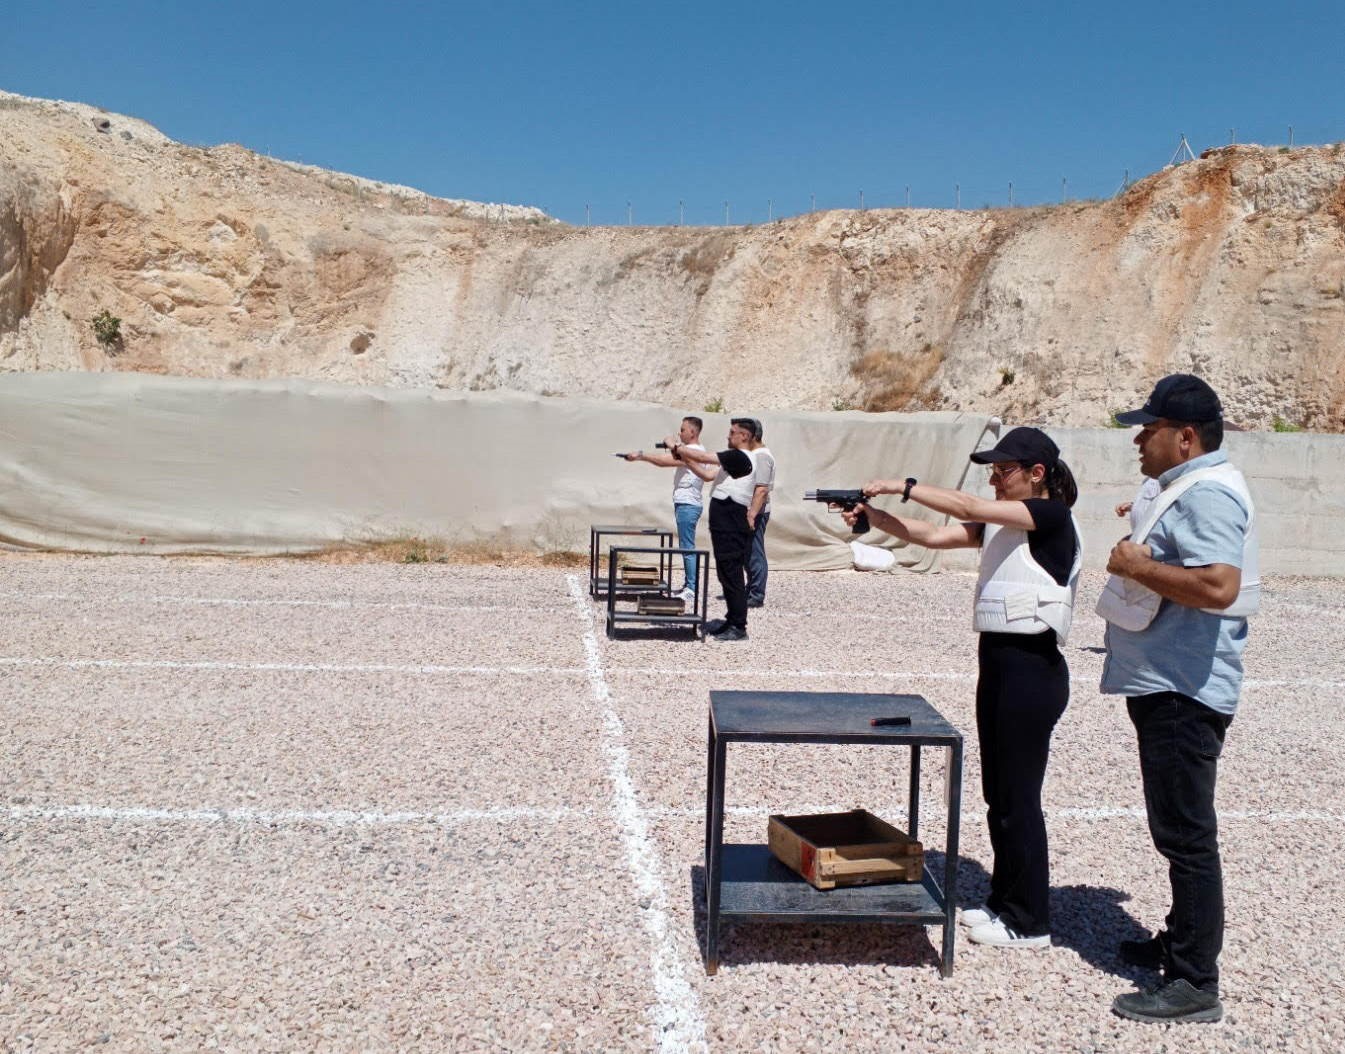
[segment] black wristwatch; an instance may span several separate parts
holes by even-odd
[[[901,498],[903,504],[909,500],[912,487],[918,483],[917,479],[913,477],[908,477],[905,481],[905,486]]]

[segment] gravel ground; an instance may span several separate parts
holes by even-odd
[[[701,962],[705,712],[712,687],[919,692],[967,734],[960,882],[966,903],[984,893],[988,863],[972,712],[974,653],[967,575],[777,574],[743,645],[605,638],[581,573],[545,569],[134,558],[1,556],[0,768],[0,1050],[438,1050],[755,1049],[1115,1051],[1345,1050],[1345,928],[1341,871],[1345,733],[1334,719],[1345,693],[1345,606],[1337,581],[1278,578],[1253,629],[1242,709],[1228,736],[1219,790],[1229,922],[1223,965],[1224,1023],[1173,1028],[1127,1024],[1109,1014],[1110,999],[1146,977],[1115,959],[1115,944],[1159,922],[1167,905],[1165,869],[1146,836],[1134,743],[1121,703],[1097,694],[1102,624],[1088,611],[1101,579],[1089,576],[1069,653],[1073,702],[1057,730],[1046,794],[1053,855],[1054,944],[1048,953],[1007,953],[959,942],[953,978],[937,976],[938,931],[921,927],[724,924],[720,973],[707,979]],[[902,822],[906,752],[871,748],[757,746],[730,750],[726,840],[762,841],[768,812],[863,807]],[[933,850],[944,842],[943,759],[929,751],[923,773],[922,839]]]

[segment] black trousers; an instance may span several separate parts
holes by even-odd
[[[747,508],[730,499],[710,499],[709,526],[718,579],[721,585],[727,608],[726,619],[727,623],[745,630],[747,623],[747,563],[753,539],[753,532],[747,525]]]
[[[1214,796],[1218,761],[1231,716],[1219,713],[1180,693],[1167,692],[1128,698],[1128,709],[1137,734],[1148,826],[1157,851],[1168,861],[1173,903],[1166,919],[1165,980],[1184,979],[1195,987],[1218,993],[1217,959],[1223,945],[1224,901]]]
[[[1021,936],[1039,936],[1050,932],[1048,840],[1041,799],[1052,733],[1069,700],[1069,672],[1052,630],[1041,634],[980,633],[979,674],[976,696],[978,733],[989,834],[994,856],[987,907]]]

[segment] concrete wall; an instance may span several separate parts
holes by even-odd
[[[1343,576],[1345,570],[1345,436],[1307,433],[1229,433],[1224,448],[1248,479],[1260,522],[1261,568],[1266,573]],[[1141,482],[1134,439],[1137,429],[1051,429],[1052,434],[1079,482],[1081,494],[1076,510],[1085,538],[1087,567],[1103,567],[1112,544],[1126,533],[1128,525],[1113,514],[1116,503],[1131,499]]]
[[[129,374],[47,373],[4,376],[0,391],[0,545],[93,551],[273,553],[414,535],[457,541],[486,539],[510,548],[585,548],[589,523],[670,523],[669,472],[612,459],[611,451],[651,443],[676,427],[681,411],[648,404],[487,393],[418,392],[295,381],[211,381]],[[985,475],[966,460],[971,451],[993,445],[994,420],[966,414],[762,413],[780,468],[768,541],[773,565],[782,570],[850,567],[850,535],[838,518],[801,498],[806,487],[858,487],[870,478],[913,476],[938,485],[985,487]],[[1263,571],[1280,574],[1345,575],[1345,437],[1339,435],[1232,433],[1226,443],[1232,459],[1247,475],[1260,516]],[[1115,505],[1132,497],[1141,482],[1131,429],[1051,430],[1079,482],[1086,565],[1098,569],[1129,525],[1114,515]],[[898,555],[902,564],[922,571],[936,565],[927,551],[913,547]],[[718,414],[707,420],[707,444],[718,446],[728,421]],[[944,553],[942,567],[974,567],[975,552]],[[901,511],[933,519],[914,503]]]

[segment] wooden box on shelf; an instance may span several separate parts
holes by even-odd
[[[923,873],[923,846],[903,832],[862,808],[846,812],[796,816],[770,815],[768,823],[768,840],[770,849],[777,859],[819,890],[887,882],[919,882]]]

